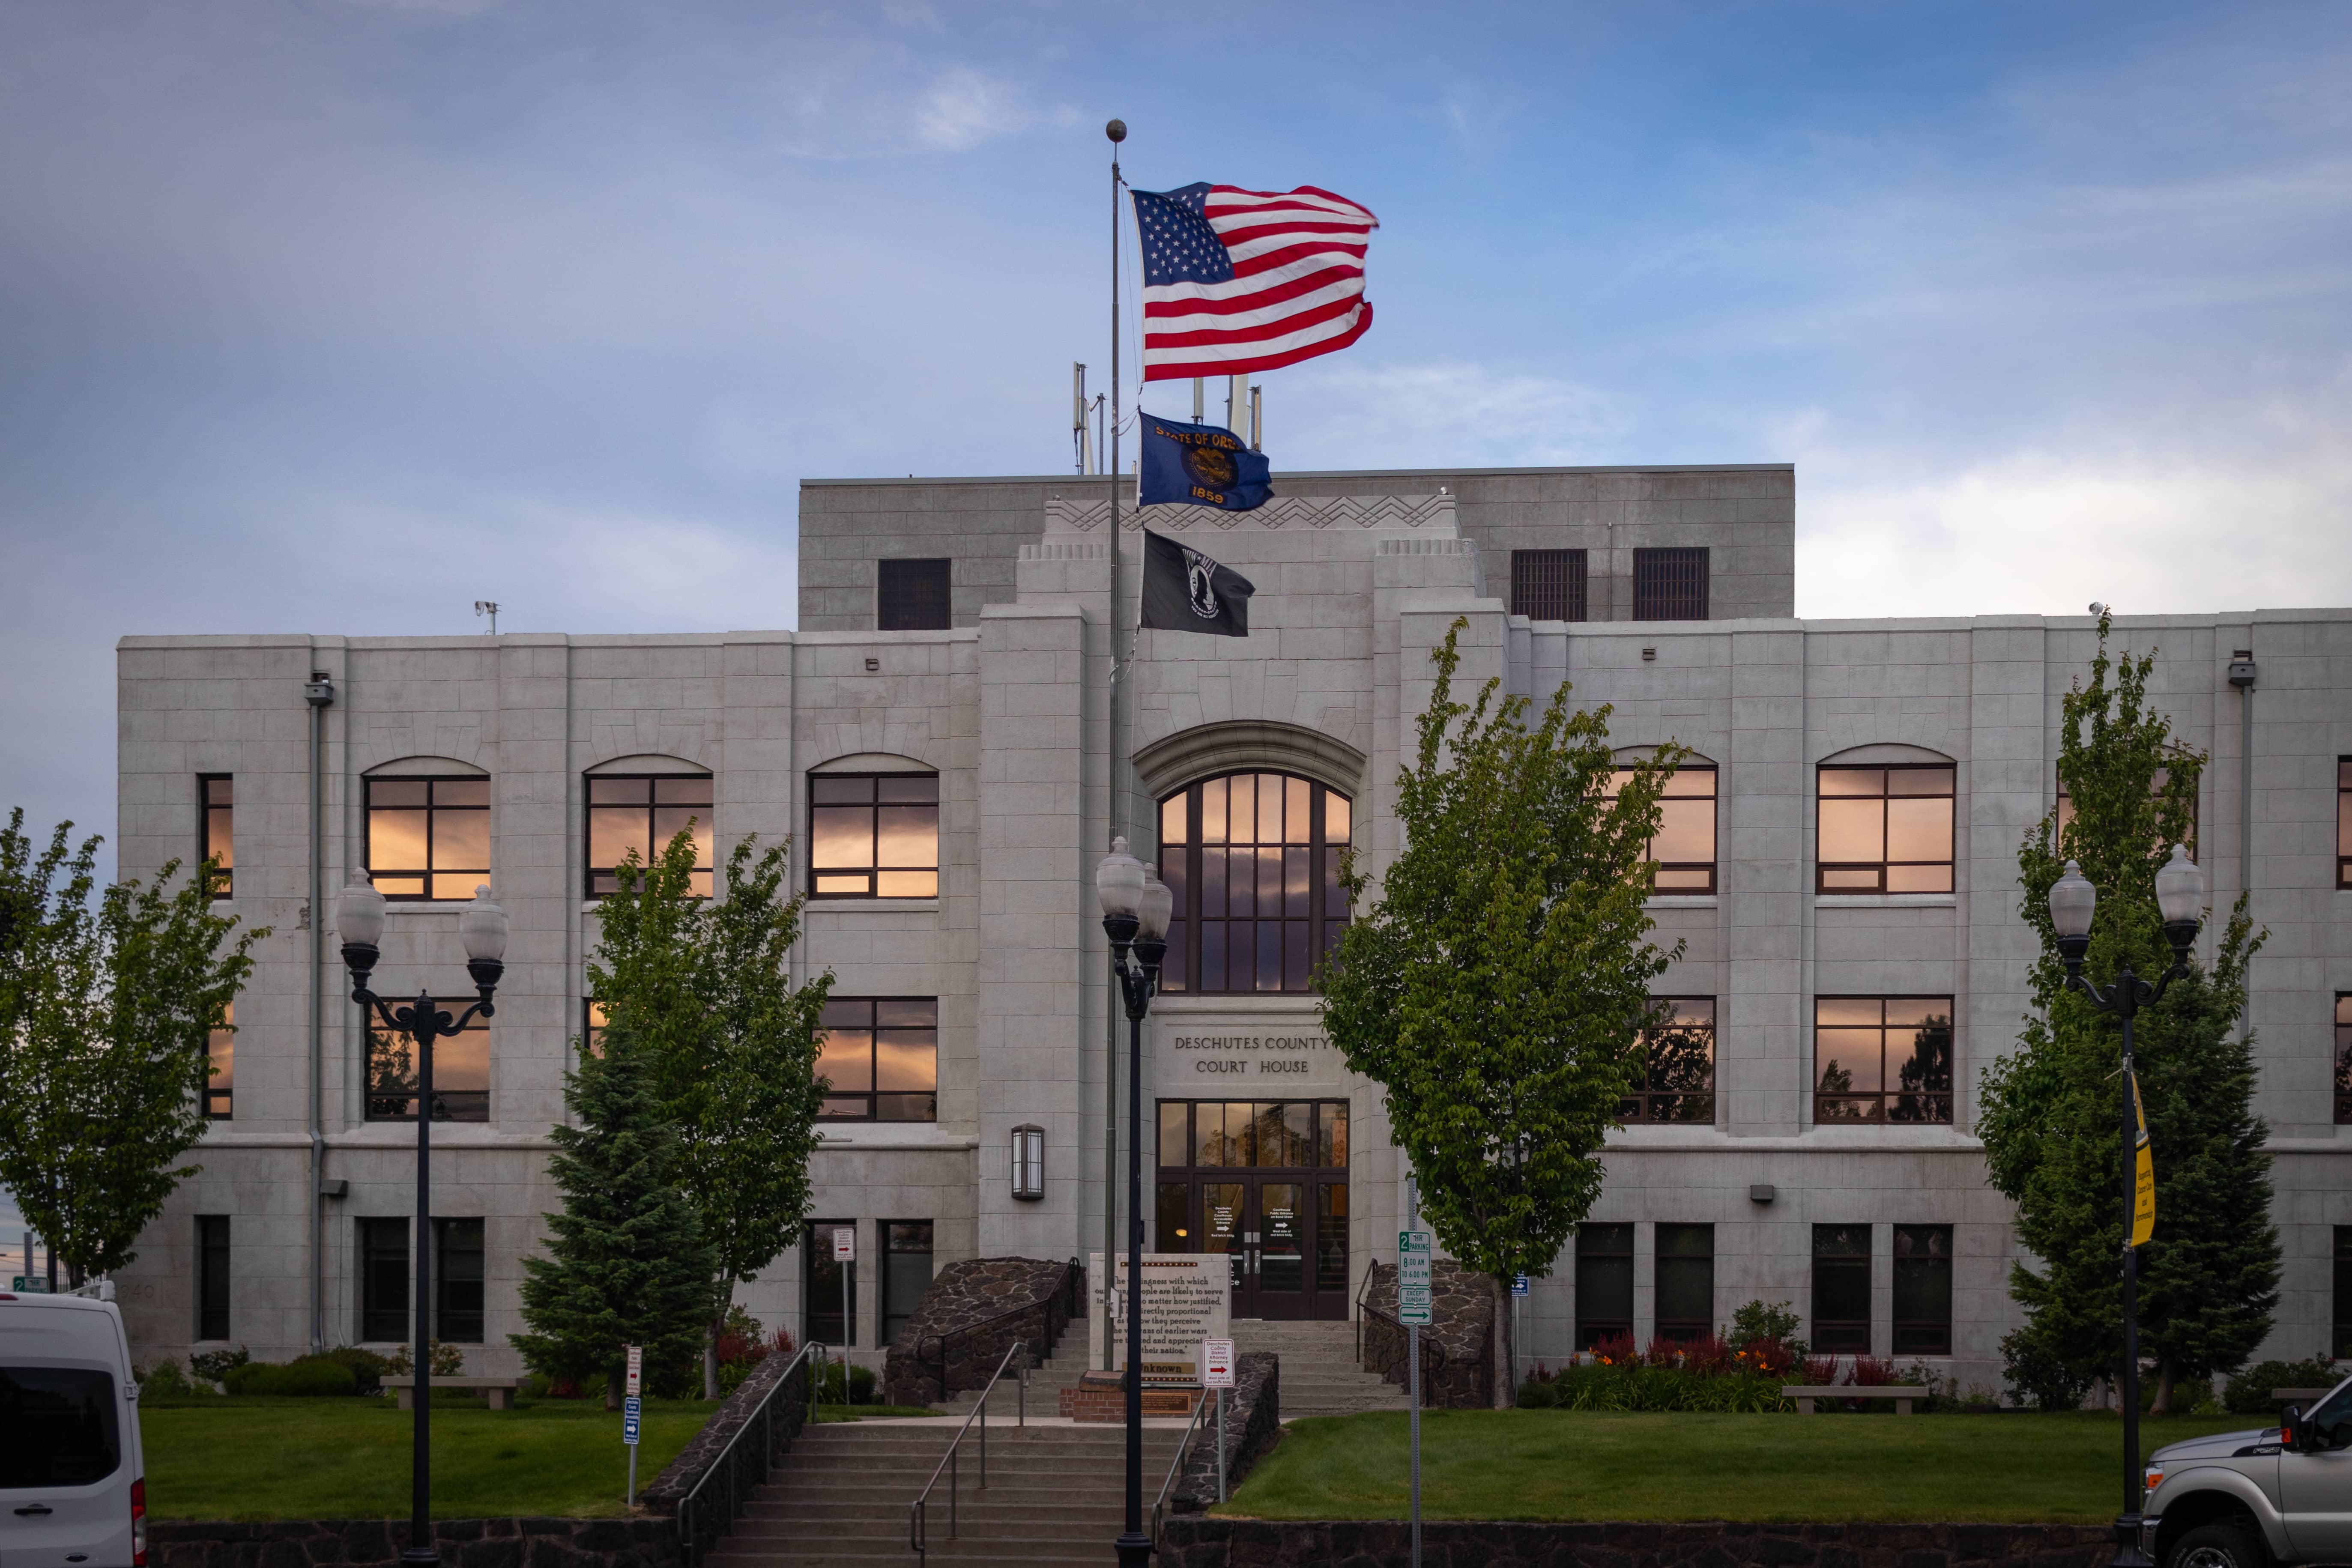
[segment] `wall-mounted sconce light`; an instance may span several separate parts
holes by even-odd
[[[1041,1201],[1045,1195],[1045,1130],[1034,1124],[1022,1124],[1012,1129],[1012,1194],[1016,1200]]]

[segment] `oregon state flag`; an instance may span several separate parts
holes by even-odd
[[[2135,1247],[2144,1245],[2151,1238],[2156,1207],[2155,1182],[2150,1143],[2142,1100],[2135,1072],[2127,1077],[2133,1115],[2135,1174],[2133,1213],[2128,1245]]]

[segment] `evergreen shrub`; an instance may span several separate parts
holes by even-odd
[[[2332,1387],[2346,1374],[2333,1357],[2318,1356],[2301,1361],[2267,1361],[2229,1378],[2223,1402],[2229,1414],[2266,1416],[2278,1415],[2284,1406],[2273,1396],[2272,1390],[2282,1387]]]
[[[232,1370],[225,1381],[230,1394],[320,1397],[356,1395],[359,1383],[352,1369],[322,1357],[307,1357],[289,1364],[249,1363]]]

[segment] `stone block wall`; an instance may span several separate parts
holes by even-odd
[[[934,1279],[912,1317],[888,1349],[884,1375],[884,1398],[891,1405],[919,1406],[948,1399],[957,1392],[981,1387],[1015,1341],[1024,1342],[1037,1361],[1047,1357],[1071,1319],[1072,1308],[1083,1299],[1083,1288],[1072,1289],[1072,1265],[1024,1258],[972,1258],[950,1265]]]
[[[1281,1437],[1278,1358],[1274,1352],[1256,1352],[1241,1354],[1235,1364],[1235,1387],[1226,1395],[1224,1461],[1228,1497]],[[1203,1416],[1205,1441],[1197,1441],[1168,1502],[1170,1514],[1199,1514],[1218,1502],[1218,1458],[1214,1413]]]
[[[502,1518],[434,1521],[434,1545],[449,1568],[674,1568],[684,1561],[675,1520],[664,1518],[614,1519]],[[150,1560],[154,1568],[301,1568],[331,1564],[337,1568],[373,1568],[397,1563],[411,1542],[404,1521],[364,1520],[245,1522],[162,1522],[150,1525]]]
[[[1433,1323],[1422,1331],[1422,1396],[1424,1408],[1491,1408],[1495,1405],[1494,1281],[1442,1258],[1433,1264]],[[1395,1265],[1375,1262],[1363,1307],[1363,1366],[1402,1387],[1407,1384],[1407,1335],[1391,1310],[1371,1303],[1396,1301]]]
[[[1423,1568],[2099,1568],[2114,1552],[2112,1530],[2106,1526],[2016,1524],[1498,1523],[1423,1522]],[[1404,1568],[1411,1563],[1410,1527],[1405,1521],[1279,1522],[1196,1516],[1166,1521],[1156,1549],[1160,1568]]]

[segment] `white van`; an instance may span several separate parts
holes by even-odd
[[[79,1297],[0,1293],[0,1568],[143,1568],[148,1561],[143,1470],[134,1380],[119,1311],[114,1303]]]

